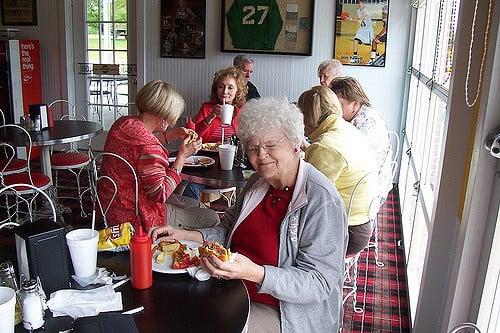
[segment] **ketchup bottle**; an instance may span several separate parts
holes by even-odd
[[[139,226],[137,231],[132,238],[130,242],[131,275],[131,283],[133,288],[140,289],[146,289],[152,286],[152,251],[151,247],[152,243],[151,239],[143,232],[142,226]]]

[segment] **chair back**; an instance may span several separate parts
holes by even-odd
[[[48,104],[47,108],[51,111],[54,116],[54,119],[56,119],[55,115],[56,105],[60,106],[59,107],[60,113],[59,119],[63,116],[65,115],[64,110],[64,106],[68,107],[67,108],[67,114],[73,116],[74,110],[74,104],[67,100],[63,99],[57,99]]]
[[[481,331],[479,327],[475,324],[474,323],[466,322],[467,323],[463,323],[456,326],[449,331],[449,333],[456,333],[463,330],[463,329],[470,328],[468,329],[473,329],[473,332],[477,332],[481,333]]]
[[[0,109],[0,125],[4,125],[5,123],[6,122],[4,113],[2,109]]]
[[[392,178],[394,182],[394,180],[398,166],[398,162],[400,146],[400,140],[399,135],[397,132],[393,131],[389,131],[389,136],[391,149],[389,153],[390,154],[389,159],[390,157],[391,171]]]
[[[378,170],[376,169],[367,173],[360,178],[355,185],[351,193],[346,210],[348,221],[350,219],[355,198],[359,194],[363,187],[363,185],[367,185],[369,189],[370,188],[376,189],[378,181]],[[362,208],[368,212],[371,218],[370,213],[372,209],[372,205],[374,198],[375,200],[378,196],[375,190],[374,193],[368,193],[369,197],[366,202],[366,206]]]
[[[117,115],[121,116],[128,115],[136,115],[137,113],[137,108],[135,103],[133,102],[129,102],[121,106],[120,107],[117,112]],[[131,114],[130,111],[130,107],[133,106],[135,107],[135,112]],[[123,113],[123,109],[127,108],[127,114],[125,114]]]
[[[52,221],[57,224],[56,217],[56,212],[54,204],[50,198],[44,191],[40,189],[35,186],[28,184],[11,184],[0,189],[0,195],[4,192],[8,191],[12,192],[18,197],[25,201],[25,200],[21,195],[16,189],[16,188],[23,187],[28,187],[34,191],[35,192],[41,194],[48,201],[51,213],[52,213]],[[18,226],[18,223],[9,222],[7,223],[0,224],[0,229],[8,225]]]
[[[15,128],[17,129],[26,135],[28,140],[27,153],[27,170],[31,186],[32,185],[34,185],[33,180],[31,174],[30,165],[32,146],[32,141],[31,136],[27,130],[20,126],[16,124],[3,124],[5,125],[0,125],[0,131],[1,129],[10,128]],[[11,159],[10,158],[9,163],[13,160]],[[5,145],[4,145],[5,148],[7,146]],[[10,146],[8,143],[7,145]]]
[[[106,215],[117,193],[117,186],[115,181],[111,177],[107,176],[98,176],[97,165],[97,161],[104,156],[108,156],[116,158],[120,160],[127,165],[133,176],[134,180],[135,206],[135,212],[136,216],[139,216],[138,197],[138,178],[136,172],[130,163],[125,159],[121,156],[117,154],[109,152],[103,152],[95,155],[91,162],[93,173],[93,183],[91,187],[95,200],[94,205],[96,200],[98,204],[103,217],[105,225],[107,226]],[[105,210],[100,200],[97,189],[98,181],[105,180],[110,182],[112,184],[114,191],[109,203],[107,205]]]

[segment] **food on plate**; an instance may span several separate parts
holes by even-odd
[[[203,143],[201,149],[206,151],[217,152],[220,145],[220,143]]]
[[[154,259],[157,264],[164,264],[169,256],[173,257],[172,258],[172,269],[184,269],[192,266],[196,266],[200,264],[198,249],[197,248],[193,249],[190,248],[186,245],[177,240],[174,241],[162,241],[157,244],[153,249],[154,255]]]
[[[198,135],[194,130],[190,129],[188,131],[189,139],[188,144],[189,144],[197,140],[198,139]]]
[[[231,253],[229,249],[225,249],[222,245],[217,242],[214,242],[204,241],[203,245],[198,248],[199,253],[201,258],[202,257],[209,257],[210,255],[214,255],[218,258],[223,261],[229,261],[231,257]]]
[[[200,165],[202,166],[206,166],[211,165],[213,160],[207,157],[199,157],[195,156],[188,159],[184,162],[185,165],[196,166]]]

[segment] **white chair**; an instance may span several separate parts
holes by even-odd
[[[13,156],[11,151],[7,151],[8,147],[4,146],[4,156],[0,158],[0,168],[2,175],[6,175],[23,172],[27,171],[27,161],[24,159],[19,159],[15,157],[15,149]],[[5,117],[3,112],[0,108],[0,121],[1,121],[0,125],[5,125]]]
[[[200,192],[200,201],[207,206],[221,197],[224,199],[227,204],[227,208],[231,207],[236,201],[236,187],[218,188],[211,188],[207,187]],[[216,211],[219,215],[224,214],[224,211]]]
[[[16,189],[19,188],[29,188],[38,194],[40,194],[47,199],[52,215],[52,221],[57,224],[57,220],[56,212],[54,204],[50,198],[45,192],[38,188],[32,185],[28,184],[11,184],[0,189],[0,195],[5,192],[13,193],[17,196],[19,196],[24,200],[21,195]],[[0,229],[7,227],[16,227],[20,225],[19,223],[4,220],[0,222]],[[32,218],[29,219],[32,220]]]
[[[474,323],[466,322],[467,323],[463,323],[456,326],[449,331],[449,333],[456,333],[463,330],[464,329],[470,329],[474,330],[471,332],[476,332],[481,333],[481,331],[479,327],[475,324]]]
[[[54,184],[57,199],[74,199],[79,200],[81,213],[82,218],[87,216],[84,210],[83,205],[83,193],[81,183],[80,177],[83,171],[87,169],[88,178],[90,183],[90,172],[87,167],[89,165],[91,158],[90,154],[91,150],[89,149],[87,154],[80,153],[77,149],[70,146],[68,150],[56,153],[53,152],[51,156],[51,167],[54,172]],[[59,171],[68,171],[75,177],[77,188],[78,197],[70,196],[64,196],[60,195],[60,191],[63,187],[59,185]],[[70,119],[77,119],[71,115],[68,114],[61,117],[61,120]],[[81,120],[86,121],[85,116],[78,116]],[[73,187],[65,187],[67,188],[73,189]],[[89,140],[89,146],[90,144],[90,139]]]
[[[399,135],[397,132],[393,131],[389,131],[390,146],[391,146],[390,156],[391,174],[393,182],[394,182],[398,165],[399,154],[400,146],[400,140]]]
[[[130,163],[125,159],[117,154],[108,152],[103,152],[96,155],[92,160],[91,164],[93,177],[92,178],[91,190],[94,201],[94,212],[95,210],[95,203],[97,202],[99,208],[104,221],[105,226],[108,227],[108,224],[106,219],[106,215],[110,208],[112,203],[118,192],[118,189],[115,181],[111,177],[107,176],[98,176],[98,170],[97,161],[104,156],[108,156],[116,158],[120,160],[128,167],[132,174],[134,179],[135,208],[135,215],[139,217],[138,196],[138,178],[136,173],[134,169]],[[110,200],[105,207],[103,205],[99,197],[98,192],[98,185],[100,181],[107,181],[111,183],[113,187],[114,192]]]
[[[352,296],[353,309],[355,313],[361,313],[365,310],[357,306],[357,292],[358,262],[361,252],[365,249],[353,255],[345,256],[344,279],[343,289],[348,291],[343,300],[343,304]],[[354,187],[349,199],[346,212],[348,221],[349,221],[356,196],[362,185],[366,184],[372,188],[376,187],[378,172],[378,170],[374,170],[367,173],[362,177],[358,181]],[[366,207],[361,207],[368,212],[368,219],[373,223],[373,215],[374,208],[371,207],[376,203],[377,195],[372,195],[366,203]]]
[[[33,204],[39,192],[38,190],[34,190],[33,187],[43,191],[48,190],[51,185],[51,181],[49,177],[41,173],[35,172],[31,172],[30,166],[30,162],[32,146],[32,142],[30,134],[25,129],[18,125],[12,124],[0,125],[0,130],[8,128],[14,128],[27,137],[28,141],[27,154],[27,171],[11,174],[5,174],[0,171],[0,182],[2,187],[8,187],[15,184],[27,184],[32,186],[22,186],[24,185],[13,186],[10,191],[4,192],[7,194],[16,194],[16,198],[22,197],[24,195],[31,195],[30,200],[22,199],[27,203],[30,219],[32,218]],[[16,199],[16,216],[19,217],[19,205]],[[13,147],[7,143],[3,143],[4,147],[10,147],[11,151],[15,151]],[[3,171],[8,168],[9,163],[3,167]]]

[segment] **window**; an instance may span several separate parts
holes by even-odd
[[[410,79],[405,129],[405,146],[403,152],[408,151],[409,160],[404,182],[400,182],[400,192],[403,196],[402,201],[406,207],[403,207],[403,231],[405,242],[410,303],[413,320],[417,306],[423,269],[432,223],[431,218],[440,172],[440,166],[444,135],[444,130],[447,108],[448,92],[456,27],[457,13],[459,0],[416,0],[412,5],[415,11],[413,26],[414,41],[412,62],[409,69]]]
[[[127,114],[126,106],[128,102],[127,55],[128,44],[127,35],[128,28],[127,23],[127,0],[87,0],[86,7],[86,28],[87,40],[86,53],[87,63],[93,64],[93,72],[87,76],[88,98],[90,105],[88,116],[89,120],[99,122],[108,130],[112,123],[122,115]],[[106,66],[95,66],[97,65],[108,65]]]

